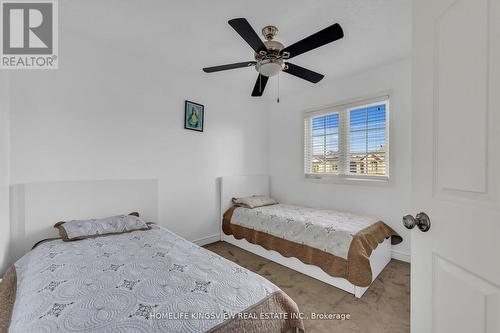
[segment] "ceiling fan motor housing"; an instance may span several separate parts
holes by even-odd
[[[256,53],[255,56],[257,63],[255,67],[258,72],[262,75],[269,77],[274,76],[280,73],[285,68],[285,64],[279,52],[284,48],[284,45],[278,41],[272,40],[272,38],[277,34],[277,28],[273,26],[267,26],[262,31],[263,35],[265,36],[267,40],[263,42],[267,48],[267,52],[262,54]]]

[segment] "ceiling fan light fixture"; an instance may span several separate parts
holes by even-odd
[[[255,69],[262,75],[269,77],[275,76],[279,74],[285,67],[285,66],[284,62],[280,59],[265,59],[258,62],[257,63]]]

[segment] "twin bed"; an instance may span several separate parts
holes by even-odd
[[[150,224],[147,228],[131,215],[126,216],[124,224],[121,214],[138,210],[143,221],[158,221],[158,181],[154,179],[124,180],[111,180],[47,182],[12,185],[11,193],[12,258],[21,258],[4,274],[0,287],[0,332],[118,332],[122,333],[153,332],[198,333],[205,332],[300,332],[304,329],[297,305],[279,288],[264,278],[193,243],[183,239],[158,225]],[[95,221],[89,220],[74,229],[58,222],[58,228],[64,227],[66,233],[60,235],[73,241],[54,239],[42,242],[31,250],[32,245],[41,240],[55,237],[54,223],[70,218],[101,217],[112,215],[116,218],[102,219],[98,228],[92,226]],[[101,234],[95,237],[83,237],[82,233],[97,233]],[[121,224],[126,232],[112,234]],[[138,230],[131,230],[130,225],[137,226]]]
[[[264,278],[245,269],[156,225],[150,225],[148,229],[67,241],[59,239],[42,242],[19,260],[6,273],[0,287],[0,331],[13,333],[24,332],[210,332],[216,333],[243,332],[296,332],[304,329],[297,305],[279,288]],[[269,314],[275,314],[280,317],[267,320]]]
[[[253,208],[239,207],[233,203],[233,198],[256,196],[269,197],[269,176],[238,176],[236,177],[222,177],[221,184],[222,240],[332,285],[351,293],[360,298],[391,259],[391,245],[402,241],[401,237],[392,229],[380,220],[370,217],[330,210],[322,210],[284,204],[271,204]]]

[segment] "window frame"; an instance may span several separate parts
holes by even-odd
[[[389,183],[392,164],[391,151],[391,131],[390,127],[391,123],[391,96],[390,92],[385,92],[365,97],[348,100],[312,109],[305,110],[302,117],[303,125],[303,144],[302,148],[303,160],[303,169],[304,177],[309,180],[324,182],[351,183],[359,182],[364,184],[369,183]],[[349,154],[350,147],[349,143],[350,133],[350,111],[363,106],[377,105],[383,103],[386,105],[385,135],[386,137],[386,175],[362,174],[350,173],[350,162]],[[310,126],[308,131],[306,121],[311,121],[313,117],[325,115],[334,113],[339,113],[338,143],[339,157],[338,173],[315,173],[309,172],[310,155],[308,157],[306,144],[310,144]],[[308,147],[309,151],[313,148]]]

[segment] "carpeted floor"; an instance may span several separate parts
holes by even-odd
[[[361,299],[357,299],[352,295],[334,287],[258,256],[225,242],[218,242],[204,247],[246,268],[267,278],[288,294],[298,305],[300,310],[307,316],[312,312],[321,313],[347,313],[351,314],[351,319],[342,321],[334,320],[311,320],[305,321],[306,332],[323,333],[329,332],[348,333],[405,333],[410,332],[409,324],[410,318],[410,268],[409,264],[396,260],[392,260]]]

